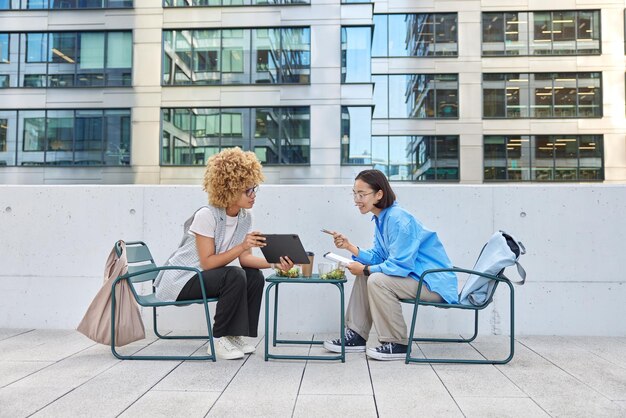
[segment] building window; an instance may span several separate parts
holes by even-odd
[[[513,12],[490,12],[482,13],[482,52],[484,56],[539,55],[601,55],[601,43],[600,10],[573,10],[571,11]]]
[[[27,166],[40,165],[69,166],[126,166],[130,164],[130,109],[106,109],[54,110],[0,110],[0,165],[18,165]]]
[[[271,84],[308,84],[310,80],[310,28],[282,28],[232,29],[172,30],[163,32],[163,85],[226,85],[264,83]]]
[[[342,111],[342,135],[341,139],[342,159],[342,165],[366,165],[381,170],[392,181],[459,181],[459,136],[371,136],[369,125],[365,123],[372,111],[369,107],[351,107],[343,106]]]
[[[536,135],[532,136],[518,135],[501,136],[484,136],[484,178],[485,182],[498,181],[598,181],[604,180],[603,149],[603,135]]]
[[[371,131],[372,109],[370,106],[342,106],[341,111],[341,136],[340,140],[341,148],[341,165],[372,165],[372,159]]]
[[[372,79],[374,83],[374,100],[375,108],[373,118],[379,118],[459,118],[458,103],[458,74],[410,74],[408,75],[373,75]]]
[[[367,83],[371,82],[371,27],[342,27],[341,32],[341,83]]]
[[[219,152],[223,149],[237,146],[245,150],[253,151],[264,165],[305,165],[310,163],[310,107],[272,107],[265,108],[162,108],[161,165],[204,165],[209,157]]]
[[[132,82],[132,32],[51,32],[49,33],[22,33],[0,34],[0,78],[4,77],[4,82],[0,81],[0,87],[109,87],[130,86]],[[2,57],[2,52],[7,49],[6,57]]]
[[[458,56],[458,22],[457,13],[438,13],[436,14],[384,14],[374,15],[374,30],[372,48],[372,57],[402,57],[411,56],[419,57]]]
[[[163,0],[163,7],[216,7],[239,6],[265,6],[288,5],[310,4],[310,0]]]
[[[124,8],[133,8],[133,0],[20,0],[0,0],[0,10],[47,10],[70,9],[101,9]]]
[[[602,93],[601,72],[592,73],[507,73],[503,74],[495,73],[483,74],[483,118],[590,118],[602,116]]]

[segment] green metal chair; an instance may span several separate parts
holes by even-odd
[[[412,348],[412,343],[408,344],[408,348],[405,363],[407,364],[411,362],[420,363],[451,363],[474,364],[506,364],[514,357],[514,289],[512,283],[502,272],[497,275],[493,275],[471,270],[454,267],[447,269],[434,269],[425,271],[420,278],[418,288],[417,294],[420,294],[425,275],[444,272],[466,273],[476,275],[496,281],[484,303],[477,305],[455,304],[428,302],[417,299],[402,299],[401,302],[414,305],[412,320],[409,335],[409,342],[471,343],[478,336],[478,316],[480,311],[484,309],[491,303],[498,284],[502,282],[508,286],[510,299],[510,318],[509,353],[506,358],[499,360],[493,360],[489,359],[479,360],[447,358],[419,358],[411,356]],[[414,338],[414,334],[418,309],[421,306],[429,306],[446,309],[459,309],[469,311],[474,311],[474,334],[469,338]]]
[[[134,284],[155,280],[159,272],[163,270],[187,270],[197,272],[201,278],[201,272],[197,268],[180,266],[167,266],[157,267],[148,247],[143,241],[126,242],[126,251],[128,262],[128,272],[116,278],[112,284],[111,301],[111,351],[116,358],[127,360],[209,360],[216,361],[209,307],[207,302],[216,302],[218,298],[207,298],[203,282],[200,278],[203,299],[167,302],[158,300],[155,295],[155,289],[152,285],[152,293],[144,295],[137,293]],[[161,339],[208,339],[212,355],[190,356],[122,355],[115,350],[115,287],[121,280],[127,280],[138,304],[145,307],[153,307],[153,325],[156,336]],[[165,306],[185,306],[194,304],[203,304],[205,313],[208,334],[196,336],[163,335],[159,333],[157,322],[157,308]],[[118,256],[122,254],[121,242],[119,241],[114,245]]]

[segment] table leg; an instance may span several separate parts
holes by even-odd
[[[345,363],[345,320],[344,297],[344,292],[343,283],[338,283],[337,285],[339,289],[340,293],[340,326],[341,348],[341,359],[342,363]]]
[[[275,289],[274,304],[274,308],[273,329],[273,346],[276,347],[277,333],[277,329],[278,307],[278,295],[279,283],[276,283]]]
[[[264,360],[268,362],[269,356],[269,342],[268,344],[269,336],[269,300],[270,292],[271,288],[276,284],[271,283],[266,287],[265,298],[265,339],[264,343],[265,347],[265,356]]]

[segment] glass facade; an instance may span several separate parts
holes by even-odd
[[[372,47],[372,57],[410,57],[458,56],[458,22],[457,13],[437,13],[435,14],[378,14],[373,16],[374,28]]]
[[[458,118],[459,114],[458,109],[458,74],[421,74],[399,75],[373,75],[374,91],[373,95],[375,107],[373,118]]]
[[[341,136],[340,140],[341,148],[341,164],[344,165],[352,164],[357,165],[372,165],[371,128],[372,108],[368,106],[341,106]]]
[[[602,88],[601,73],[597,72],[589,73],[527,73],[483,74],[483,117],[488,118],[589,118],[602,116]]]
[[[603,149],[603,135],[502,135],[502,136],[484,136],[484,181],[600,181],[604,179]]]
[[[122,8],[133,8],[133,0],[0,0],[0,10],[39,10],[82,9],[99,9]]]
[[[572,10],[569,11],[511,12],[494,12],[482,13],[482,52],[484,56],[539,55],[580,55],[601,54],[600,10]]]
[[[216,7],[239,6],[266,6],[287,5],[310,4],[310,0],[163,0],[163,7],[188,7],[192,6],[199,7],[209,7],[213,6]]]
[[[60,166],[130,166],[131,121],[129,109],[106,109],[50,110],[0,110],[0,165],[13,166],[41,166],[45,165]]]
[[[341,83],[367,83],[371,82],[371,36],[372,31],[371,27],[342,27],[341,32]]]
[[[221,85],[244,84],[310,84],[310,28],[284,28],[168,30],[163,32],[163,85]]]
[[[267,165],[289,165],[298,164],[305,165],[310,163],[310,107],[260,107],[256,108],[162,108],[162,132],[161,165],[204,165],[209,157],[223,149],[237,146],[245,150],[253,150],[261,162]]]
[[[61,32],[39,33],[20,33],[0,34],[0,87],[38,87],[42,88],[69,87],[107,87],[132,86],[132,32],[127,32]]]

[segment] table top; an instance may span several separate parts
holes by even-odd
[[[334,284],[339,283],[343,283],[347,282],[347,278],[336,280],[338,279],[320,279],[318,274],[314,274],[310,277],[303,277],[301,276],[294,278],[278,276],[274,274],[266,278],[266,282],[277,283],[282,283],[286,282],[293,283],[332,283]]]

